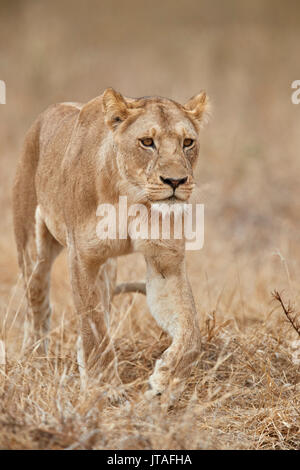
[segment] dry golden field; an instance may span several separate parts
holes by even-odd
[[[0,449],[300,449],[300,354],[299,337],[270,293],[276,289],[300,311],[300,107],[291,103],[291,83],[299,78],[300,8],[298,1],[202,1],[184,0],[70,1],[0,0],[0,77],[7,85],[7,105],[0,105],[0,189],[1,226],[0,239],[0,339],[5,346],[6,364],[0,366]],[[34,118],[50,104],[61,101],[86,101],[102,92],[109,85],[129,96],[162,95],[183,102],[204,88],[213,102],[213,118],[202,134],[202,151],[197,174],[201,202],[205,203],[205,242],[202,251],[187,253],[188,270],[197,305],[203,342],[201,361],[186,384],[186,389],[179,402],[172,406],[157,399],[151,402],[144,398],[148,378],[156,359],[170,342],[150,315],[144,298],[137,294],[122,295],[115,299],[113,307],[113,326],[121,376],[129,396],[125,403],[111,404],[106,400],[105,387],[101,384],[80,382],[76,361],[77,321],[72,302],[65,255],[58,257],[53,270],[52,299],[54,311],[51,324],[50,351],[47,357],[37,357],[29,348],[23,347],[25,306],[18,268],[12,225],[11,190],[16,164],[24,136]],[[119,281],[144,279],[144,260],[138,255],[130,255],[119,260]]]

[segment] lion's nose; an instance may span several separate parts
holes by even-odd
[[[185,184],[188,178],[187,177],[183,178],[176,179],[172,178],[165,178],[161,176],[160,177],[160,178],[163,183],[167,184],[173,188],[174,190],[180,185]]]

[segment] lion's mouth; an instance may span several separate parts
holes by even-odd
[[[172,195],[168,197],[153,201],[156,203],[177,203],[181,202],[182,204],[183,200],[182,199],[173,194],[174,195]]]
[[[177,196],[173,194],[173,195],[165,199],[168,201],[173,202],[180,201],[181,199],[177,197]]]
[[[173,193],[172,194],[164,193],[157,194],[153,193],[148,195],[148,198],[151,203],[165,203],[170,204],[187,202],[189,199],[190,195],[191,194],[187,191],[183,193],[179,191],[173,191]]]

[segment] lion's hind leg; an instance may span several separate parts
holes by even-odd
[[[27,323],[33,323],[34,333],[34,344],[39,341],[38,348],[39,352],[47,353],[48,340],[47,336],[50,324],[51,308],[49,299],[50,281],[50,275],[52,263],[62,248],[60,244],[53,238],[43,220],[40,213],[38,205],[35,212],[35,220],[31,229],[25,238],[26,242],[22,244],[20,239],[17,244],[19,253],[19,262],[22,272],[26,292],[27,306]]]
[[[48,331],[51,310],[49,300],[50,269],[55,258],[61,249],[60,245],[49,232],[41,216],[36,193],[35,179],[39,158],[39,145],[40,121],[37,120],[27,134],[21,158],[18,165],[13,190],[13,210],[14,228],[19,262],[25,287],[28,307],[25,322],[34,323],[35,339],[38,340],[46,335]],[[30,329],[25,327],[24,343],[27,344],[26,338],[30,333]],[[44,349],[47,341],[43,341]]]

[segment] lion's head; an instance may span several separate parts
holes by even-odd
[[[127,194],[129,186],[136,200],[142,202],[183,202],[188,200],[194,188],[193,172],[199,153],[199,130],[207,114],[209,105],[206,93],[202,92],[191,99],[183,106],[169,99],[158,97],[149,97],[137,99],[125,98],[119,93],[110,88],[103,93],[103,110],[106,123],[111,129],[114,148],[119,172],[121,176],[121,187]]]

